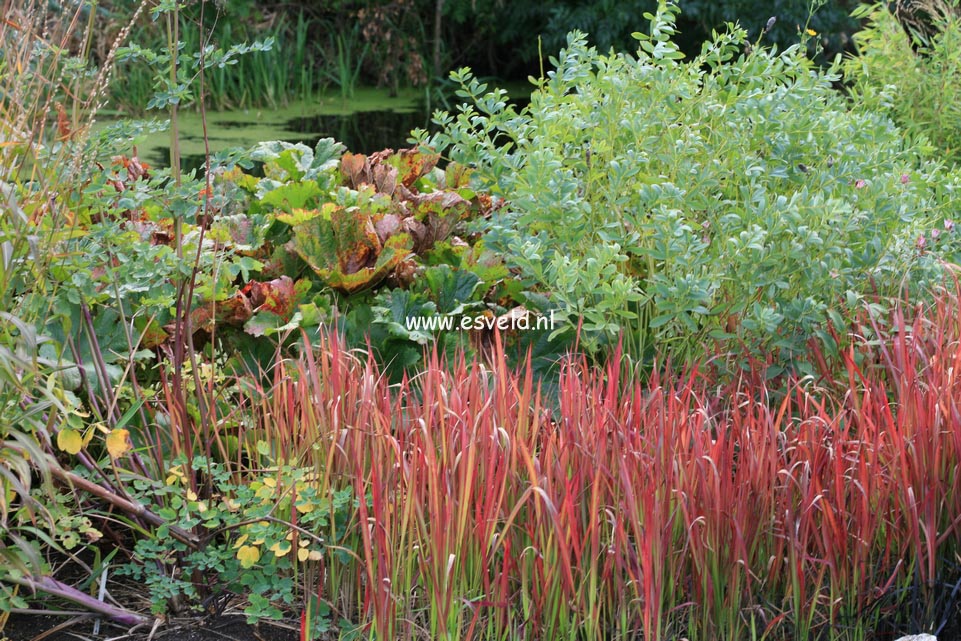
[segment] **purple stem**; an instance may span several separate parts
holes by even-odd
[[[5,579],[31,589],[45,592],[65,599],[75,603],[91,611],[101,614],[122,625],[133,626],[150,623],[152,619],[128,610],[122,609],[101,601],[79,590],[47,576],[26,576],[12,579],[8,575]]]

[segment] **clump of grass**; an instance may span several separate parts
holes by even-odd
[[[269,393],[259,395],[260,430],[280,451],[314,468],[323,491],[353,487],[357,513],[335,533],[342,554],[325,559],[321,594],[344,619],[380,638],[670,638],[867,639],[888,630],[938,631],[950,609],[946,581],[956,579],[961,500],[956,471],[961,459],[958,369],[961,333],[958,289],[951,289],[928,309],[902,308],[883,320],[866,315],[854,333],[872,338],[843,352],[835,380],[793,381],[771,389],[762,369],[720,388],[702,368],[660,372],[645,382],[629,377],[615,363],[601,369],[574,358],[561,367],[557,410],[548,410],[529,370],[510,371],[499,348],[492,366],[433,356],[424,371],[393,386],[386,385],[372,360],[350,355],[334,337],[321,350],[280,366]]]
[[[370,47],[366,42],[362,44],[360,23],[356,23],[350,31],[329,36],[328,57],[335,63],[321,70],[321,75],[328,81],[337,87],[344,101],[354,96],[357,83]]]
[[[852,92],[860,104],[872,110],[888,112],[908,136],[921,140],[950,162],[957,163],[961,158],[961,113],[959,109],[958,82],[961,77],[961,57],[958,46],[961,41],[961,10],[956,2],[945,0],[923,0],[889,6],[881,4],[862,5],[853,16],[866,20],[866,26],[853,37],[858,53],[846,61],[844,71]]]
[[[282,106],[295,99],[312,97],[318,89],[321,78],[315,60],[320,54],[312,48],[311,31],[324,29],[301,11],[294,20],[285,13],[274,14],[264,25],[255,29],[241,22],[218,15],[215,23],[200,25],[199,17],[185,10],[177,16],[180,23],[179,36],[185,51],[199,51],[201,43],[215,47],[256,40],[271,44],[250,55],[240,56],[227,65],[216,66],[206,72],[204,95],[208,105],[217,110]],[[156,70],[139,60],[122,65],[123,77],[112,85],[112,102],[130,112],[141,113],[157,91]],[[168,46],[155,23],[138,23],[132,39],[143,47],[161,52]],[[199,96],[194,89],[190,104],[194,104]]]

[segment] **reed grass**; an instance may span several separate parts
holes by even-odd
[[[255,32],[243,24],[222,19],[214,27],[201,30],[200,25],[188,17],[182,17],[180,36],[185,51],[198,51],[202,34],[205,43],[227,47],[236,43],[272,39],[273,45],[270,49],[241,56],[232,64],[207,70],[204,93],[209,107],[219,110],[282,106],[295,99],[307,99],[319,92],[320,74],[316,61],[320,54],[314,47],[310,34],[323,28],[301,12],[293,19],[285,13],[278,14],[265,28]],[[122,77],[112,87],[112,101],[131,113],[140,113],[150,101],[155,90],[155,71],[140,62],[130,62],[122,66]],[[131,39],[149,49],[167,49],[154,23],[140,24]],[[195,91],[193,102],[198,98]]]
[[[320,76],[326,81],[337,87],[344,101],[353,97],[365,61],[370,48],[369,43],[363,41],[360,23],[355,23],[350,31],[330,35],[327,50],[326,56],[331,62],[320,68]]]

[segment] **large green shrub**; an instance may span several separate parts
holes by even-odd
[[[909,278],[937,275],[935,253],[953,256],[959,245],[947,213],[954,210],[956,177],[923,157],[886,116],[866,110],[851,111],[833,87],[838,70],[819,71],[799,45],[782,52],[747,47],[746,31],[732,25],[705,45],[700,55],[688,62],[672,40],[676,7],[665,4],[651,20],[650,34],[634,34],[641,44],[636,56],[600,54],[575,32],[522,113],[507,105],[503,91],[488,92],[466,69],[453,74],[468,102],[457,115],[437,114],[442,131],[430,137],[419,131],[419,139],[445,152],[454,161],[476,167],[484,187],[510,201],[487,226],[488,245],[501,249],[526,280],[548,296],[528,296],[528,306],[558,309],[566,321],[554,334],[572,336],[582,322],[582,344],[598,350],[625,329],[635,355],[649,353],[654,343],[676,355],[697,355],[707,339],[744,343],[792,361],[804,353],[807,340],[830,320],[844,324],[844,312],[862,304],[865,294],[893,295]]]
[[[867,108],[887,111],[907,134],[935,147],[950,161],[961,161],[961,13],[946,0],[928,0],[919,4],[923,10],[923,17],[909,14],[896,16],[884,5],[863,6],[855,14],[867,18],[867,25],[854,39],[858,54],[845,62],[844,71],[855,99]]]

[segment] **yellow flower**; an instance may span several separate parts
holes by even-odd
[[[808,28],[805,30],[808,35],[814,37],[818,35],[817,32],[812,29]]]

